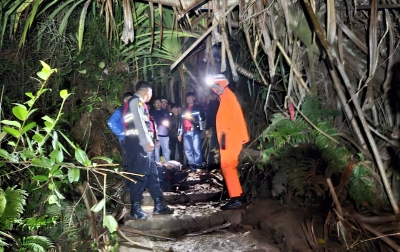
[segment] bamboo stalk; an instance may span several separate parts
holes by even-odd
[[[214,24],[201,36],[180,56],[171,66],[170,69],[171,71],[195,48],[203,39],[207,37],[210,32],[216,27],[217,27],[218,23]],[[236,6],[238,2],[237,0],[236,3],[229,8],[224,14],[224,16],[228,15]]]
[[[317,17],[311,8],[309,0],[303,0],[308,14],[315,29],[318,37],[322,45],[327,53],[329,62],[328,68],[338,93],[342,91],[339,79],[336,72],[333,68],[333,59],[335,59],[337,64],[338,69],[342,79],[350,95],[355,108],[362,126],[364,130],[375,158],[376,163],[380,173],[382,181],[391,204],[395,214],[398,215],[400,214],[399,208],[396,201],[392,190],[389,183],[380,155],[373,137],[369,128],[363,112],[360,105],[355,93],[342,64],[341,65],[339,61],[334,50],[331,49],[329,45],[324,36],[322,28]]]
[[[255,65],[257,69],[260,74],[261,79],[263,84],[266,86],[270,85],[269,84],[266,80],[262,73],[258,63],[256,59],[256,55],[253,55],[253,51],[250,40],[250,36],[248,30],[246,29],[244,30],[247,44],[252,58]]]
[[[292,64],[292,63],[289,58],[284,49],[278,40],[277,45],[281,52],[288,64],[293,70],[295,74],[295,75],[300,83],[307,92],[307,93],[311,95],[311,91],[310,90],[307,86],[298,70],[294,67],[292,67]]]

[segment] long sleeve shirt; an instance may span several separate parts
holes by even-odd
[[[224,92],[220,96],[220,103],[216,118],[216,125],[218,140],[221,140],[223,134],[225,134],[225,145],[226,151],[230,151],[234,153],[240,153],[244,143],[249,142],[249,137],[246,122],[243,113],[242,109],[235,95],[229,88],[225,88]]]
[[[151,113],[150,113],[154,120],[157,126],[157,128],[158,136],[163,137],[168,136],[169,130],[169,126],[165,126],[164,123],[164,121],[168,121],[168,124],[166,125],[169,125],[169,114],[168,110],[164,109],[159,109],[161,110],[152,110]]]
[[[154,146],[152,128],[151,130],[152,125],[150,121],[149,114],[148,110],[144,103],[139,96],[140,95],[135,94],[133,98],[130,100],[129,104],[129,108],[131,112],[133,115],[133,122],[135,127],[138,131],[138,135],[140,143],[141,146],[145,147],[148,143],[152,146]]]

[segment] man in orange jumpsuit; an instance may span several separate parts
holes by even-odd
[[[218,74],[207,80],[207,84],[212,85],[213,90],[220,98],[220,103],[216,118],[216,127],[217,135],[220,147],[220,163],[222,171],[228,191],[230,199],[226,204],[221,207],[222,210],[226,210],[240,207],[244,204],[241,199],[242,193],[242,188],[240,184],[237,170],[238,162],[238,158],[242,149],[242,145],[248,142],[249,138],[246,124],[241,107],[234,93],[227,87],[229,83],[226,77],[222,74]]]

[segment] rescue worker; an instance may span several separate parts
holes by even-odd
[[[241,107],[235,95],[228,87],[229,82],[225,76],[221,74],[213,76],[212,82],[213,86],[212,89],[220,98],[219,108],[216,117],[216,125],[217,135],[220,147],[220,162],[222,173],[223,174],[230,198],[225,205],[221,207],[222,210],[226,210],[240,207],[243,205],[242,198],[242,188],[239,180],[237,168],[239,155],[242,149],[242,145],[248,142],[249,138],[246,124]]]
[[[146,188],[154,201],[154,207],[153,214],[172,214],[174,210],[165,205],[163,201],[163,194],[160,185],[156,164],[153,157],[154,145],[154,134],[150,120],[149,111],[145,102],[149,102],[152,96],[152,89],[151,84],[145,81],[139,81],[136,85],[136,93],[124,106],[123,116],[126,140],[125,141],[125,146],[128,151],[128,171],[133,173],[145,175],[143,177],[139,176],[132,176],[136,183],[129,181],[131,206],[131,217],[134,219],[146,219],[147,215],[142,211],[140,203],[143,197],[142,194]]]

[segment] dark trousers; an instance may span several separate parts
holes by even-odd
[[[142,146],[140,146],[138,136],[126,136],[125,147],[128,154],[128,171],[134,173],[141,174],[145,175],[143,177],[139,176],[131,175],[130,177],[136,181],[136,182],[129,181],[130,194],[130,198],[131,202],[141,201],[143,197],[142,194],[145,189],[147,189],[153,199],[162,197],[163,195],[162,191],[161,191],[159,179],[153,152],[149,153],[145,152]]]
[[[219,157],[217,161],[215,155],[217,155],[216,151],[219,151],[219,145],[216,130],[215,128],[210,128],[211,134],[209,141],[208,151],[207,162],[208,165],[217,164],[219,163]]]
[[[183,150],[183,143],[182,141],[178,141],[178,138],[176,137],[171,137],[170,135],[169,139],[170,143],[170,159],[173,160],[174,160],[175,156],[176,148],[178,149],[178,152],[179,158],[178,160],[182,165],[184,161]]]

